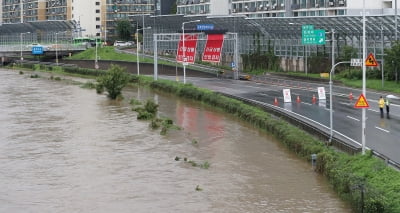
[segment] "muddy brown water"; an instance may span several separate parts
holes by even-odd
[[[30,73],[20,74],[16,71],[0,69],[0,212],[157,212],[225,212],[230,213],[257,212],[333,212],[350,212],[349,206],[338,198],[325,179],[313,171],[309,162],[298,159],[270,136],[229,115],[198,103],[179,99],[171,95],[155,93],[145,88],[128,88],[124,90],[125,101],[109,101],[105,95],[97,95],[94,90],[84,89],[68,82],[51,80],[47,77],[30,78]],[[159,116],[173,119],[183,130],[170,130],[166,136],[160,135],[160,130],[150,130],[148,121],[138,121],[128,102],[132,98],[144,101],[151,99],[159,103]],[[198,164],[210,163],[208,170],[193,166],[181,159],[185,158]]]

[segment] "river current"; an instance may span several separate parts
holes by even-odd
[[[15,70],[0,69],[0,212],[24,213],[29,212],[91,212],[95,213],[122,212],[202,212],[250,213],[279,212],[308,213],[321,212],[342,213],[351,212],[349,206],[338,198],[326,179],[313,171],[309,162],[299,159],[268,134],[258,130],[230,115],[199,103],[180,99],[168,94],[156,93],[146,88],[129,87],[123,91],[124,101],[111,101],[104,94],[99,95],[93,90],[82,88],[71,82],[87,80],[63,76],[61,81],[51,80],[48,73],[37,73],[41,78],[30,78],[31,72],[21,74]],[[157,130],[149,129],[149,121],[138,121],[129,101],[132,97],[143,102],[150,99],[159,104],[159,116],[171,118],[182,130],[171,130],[164,136]],[[191,165],[210,164],[209,169]]]

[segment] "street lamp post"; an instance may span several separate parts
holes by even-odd
[[[366,56],[366,27],[365,4],[365,0],[363,0],[363,46],[363,51],[362,56],[363,54],[362,75],[362,93],[366,98],[366,66],[365,62]],[[364,108],[362,108],[362,152],[363,156],[365,154],[366,140],[366,109]],[[395,31],[397,32],[397,28]]]
[[[23,36],[24,34],[28,34],[31,32],[28,32],[24,33],[20,33],[20,57],[21,61],[24,60],[23,57]]]
[[[144,34],[144,30],[147,29],[151,29],[151,27],[147,27],[147,28],[138,29],[137,27],[136,38],[136,56],[137,60],[136,58],[137,62],[137,75],[141,74],[140,73],[139,68],[140,70],[139,51],[139,39],[138,41],[139,33],[138,35],[139,30],[142,30]]]
[[[55,50],[56,56],[56,64],[58,67],[58,41],[57,36],[58,38],[58,33],[55,33],[55,38],[56,46]]]
[[[59,65],[58,54],[58,34],[67,32],[65,31],[61,32],[56,32],[55,35],[55,39],[56,45],[55,49],[56,57],[56,63],[57,67]]]
[[[186,84],[186,67],[187,61],[186,57],[185,40],[185,24],[196,22],[200,22],[200,20],[192,20],[194,21],[183,22],[182,25],[182,30],[183,44],[182,42],[183,50],[183,56],[182,60],[184,77],[184,82],[182,83]]]
[[[349,63],[351,63],[347,61],[343,61],[345,62],[339,62],[333,65],[330,71],[330,78],[329,82],[330,92],[330,111],[330,133],[329,142],[331,142],[333,137],[333,88],[332,75],[334,72],[335,67],[340,64]]]
[[[95,69],[98,69],[99,68],[98,61],[98,39],[96,36],[95,41]]]

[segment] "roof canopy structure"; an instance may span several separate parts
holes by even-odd
[[[74,21],[36,21],[36,22],[14,23],[7,23],[0,25],[0,31],[1,35],[8,34],[22,33],[29,32],[41,31],[45,32],[49,32],[70,31],[75,30],[76,22]]]
[[[185,28],[189,29],[197,24],[213,24],[216,29],[225,29],[229,32],[236,32],[243,36],[249,35],[253,35],[257,33],[267,36],[283,38],[301,38],[301,25],[313,25],[317,29],[324,29],[329,32],[333,28],[338,35],[358,36],[362,36],[362,16],[339,16],[329,17],[325,16],[321,17],[290,17],[282,18],[278,17],[264,18],[259,18],[255,19],[242,16],[215,16],[211,17],[205,16],[186,16],[180,15],[158,16],[144,15],[144,20],[142,16],[132,17],[141,27],[144,21],[145,28],[149,26],[159,32],[178,32],[181,28],[182,23],[197,20],[201,22],[188,24]],[[380,34],[382,29],[385,35],[390,37],[395,35],[395,17],[387,15],[385,16],[368,16],[366,22],[366,32],[367,36],[371,36]]]

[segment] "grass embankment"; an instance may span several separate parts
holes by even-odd
[[[98,59],[100,60],[104,60],[104,59],[108,60],[125,61],[132,62],[136,62],[137,60],[136,54],[131,54],[119,52],[116,51],[114,47],[110,46],[107,46],[103,47],[98,47],[97,50]],[[73,55],[70,59],[81,60],[95,60],[96,50],[96,48],[90,48],[86,50]],[[153,60],[148,58],[140,58],[140,61],[146,63],[153,63]]]
[[[172,81],[162,80],[154,81],[149,77],[139,76],[136,83],[148,85],[154,89],[165,92],[173,93],[180,97],[196,100],[208,104],[235,115],[256,127],[271,133],[291,150],[299,156],[310,161],[311,154],[317,154],[317,163],[316,170],[327,177],[340,196],[351,204],[355,212],[376,212],[389,213],[400,212],[400,173],[392,168],[385,165],[384,162],[376,158],[369,152],[365,155],[356,155],[352,156],[344,153],[337,152],[309,134],[279,118],[275,118],[258,107],[247,105],[241,101],[226,97],[206,89],[198,88],[188,84],[183,84]],[[70,73],[98,76],[106,71],[74,68],[68,68],[63,71]],[[23,68],[53,70],[49,68],[27,64],[23,64]]]

